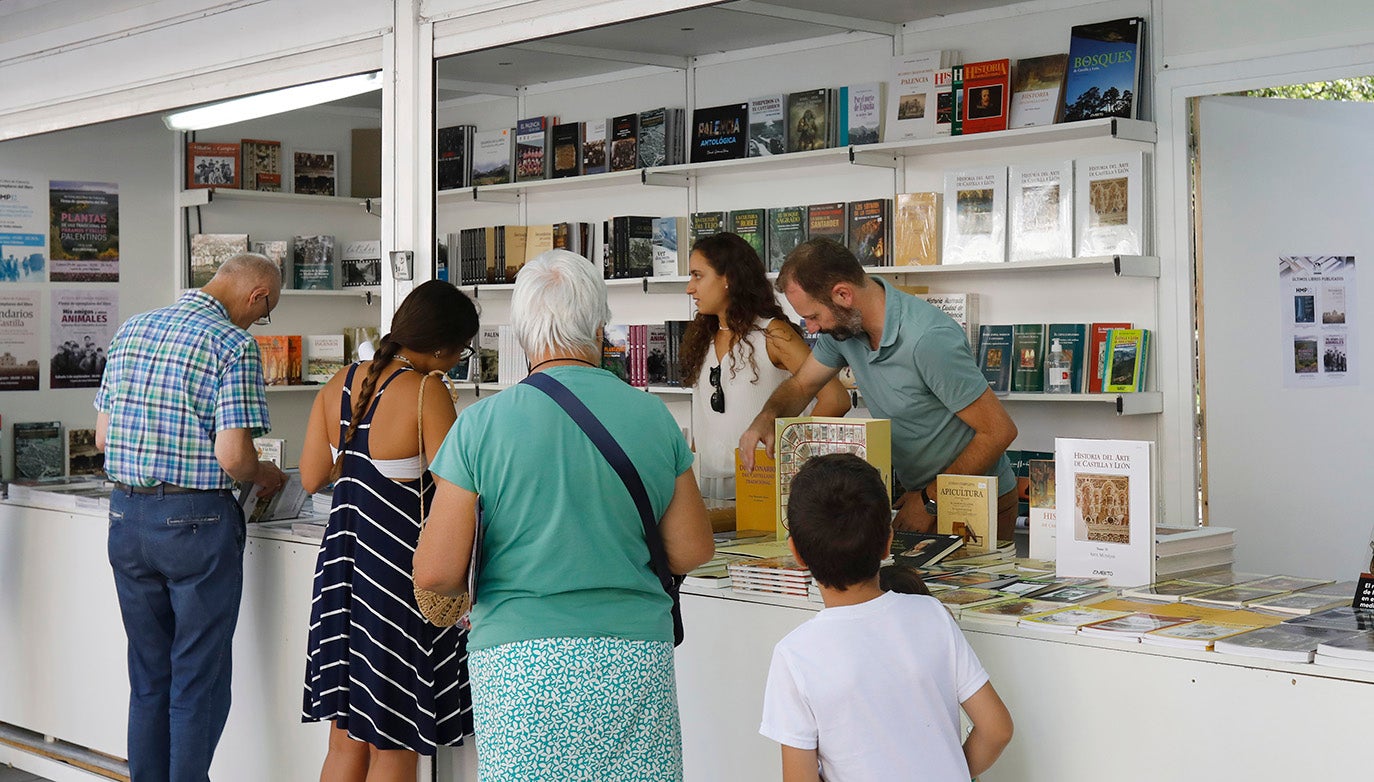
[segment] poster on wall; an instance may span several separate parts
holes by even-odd
[[[50,181],[49,186],[50,282],[119,282],[119,242],[118,189],[116,184],[67,181]]]
[[[39,293],[32,291],[7,290],[0,287],[0,391],[31,391],[39,389],[39,348],[38,339]]]
[[[1358,384],[1356,357],[1357,322],[1355,260],[1354,256],[1281,256],[1279,260],[1280,304],[1282,342],[1280,350],[1285,388],[1353,386]]]
[[[50,327],[50,387],[54,389],[71,388],[95,388],[99,386],[106,361],[106,354],[118,324],[118,295],[116,291],[87,291],[67,289],[51,290]]]
[[[42,208],[44,192],[42,186],[21,178],[0,176],[0,283],[40,283],[46,281],[46,227]]]

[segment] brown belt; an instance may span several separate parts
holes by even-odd
[[[119,490],[127,493],[148,495],[194,493],[227,491],[222,489],[205,489],[191,488],[165,483],[150,487],[134,486],[122,483],[115,483],[115,487]]]

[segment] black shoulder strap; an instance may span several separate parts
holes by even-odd
[[[534,373],[521,381],[546,393],[579,425],[619,475],[637,506],[642,521],[654,571],[665,588],[670,594],[676,591],[676,585],[668,566],[662,539],[654,519],[651,504],[640,475],[622,448],[596,416],[559,381],[545,373]]]

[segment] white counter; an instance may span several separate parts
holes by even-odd
[[[1016,737],[984,782],[1282,779],[1364,779],[1369,772],[1364,746],[1374,694],[1374,673],[1282,663],[1084,638],[1051,636],[1024,629],[965,622],[965,632],[1016,720]],[[124,754],[127,689],[124,636],[108,562],[104,516],[0,505],[0,721],[119,757]],[[235,643],[233,705],[211,778],[228,780],[300,780],[317,778],[326,747],[326,725],[300,723],[301,686],[316,542],[284,531],[251,529],[245,553],[245,591]],[[763,782],[780,779],[778,746],[757,734],[764,682],[773,644],[820,608],[803,600],[688,590],[682,600],[687,639],[676,655],[688,782]],[[32,755],[0,745],[0,759],[60,781],[95,779],[81,771],[36,762]],[[465,747],[439,753],[439,780],[474,781],[472,742]]]

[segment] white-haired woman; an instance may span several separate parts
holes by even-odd
[[[413,560],[416,586],[457,595],[465,589],[479,501],[482,509],[483,540],[468,649],[480,775],[484,782],[539,779],[682,780],[681,735],[675,689],[671,601],[654,572],[641,516],[624,482],[578,424],[544,390],[523,383],[465,408],[430,466],[439,487]],[[682,574],[711,558],[714,548],[704,505],[691,469],[692,453],[664,403],[599,368],[602,332],[610,314],[600,269],[578,255],[555,249],[521,268],[512,297],[511,322],[532,369],[559,382],[598,419],[628,456],[644,485],[672,573]]]

